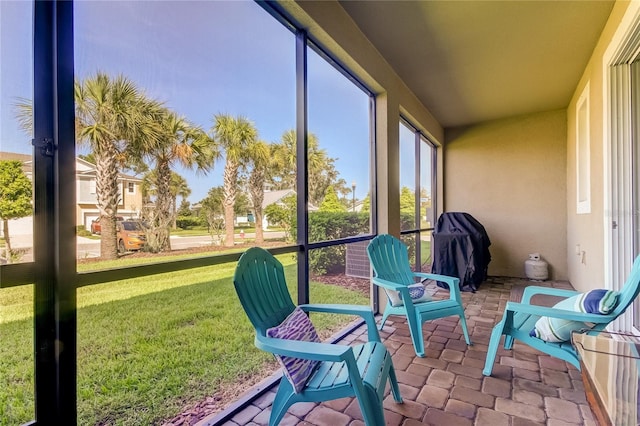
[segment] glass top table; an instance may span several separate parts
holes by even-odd
[[[640,338],[626,334],[604,333],[594,336],[574,332],[572,336],[572,342],[578,354],[580,360],[582,377],[588,402],[599,424],[620,426],[627,425],[640,425],[638,401],[640,361]]]

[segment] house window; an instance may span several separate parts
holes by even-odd
[[[128,182],[127,185],[127,189],[128,193],[133,194],[135,194],[135,183],[133,182]]]
[[[94,179],[90,179],[89,182],[89,193],[92,194],[96,194],[96,180]]]
[[[576,185],[577,207],[577,214],[583,214],[590,213],[590,152],[589,117],[589,85],[588,82],[577,103],[576,138]]]

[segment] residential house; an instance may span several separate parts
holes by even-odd
[[[76,162],[76,222],[78,226],[83,225],[89,230],[91,222],[99,217],[96,192],[96,168],[94,164],[77,157]],[[121,192],[120,203],[118,207],[118,215],[126,217],[138,217],[141,211],[142,203],[141,179],[124,173],[119,173],[118,180]],[[0,160],[17,160],[23,162],[23,169],[28,178],[33,179],[32,162],[32,155],[6,152],[0,152]],[[32,219],[30,217],[11,221],[10,226],[11,232],[15,235],[28,235],[32,233]]]
[[[96,187],[96,169],[94,164],[76,157],[76,190],[77,198],[76,215],[78,225],[83,225],[89,230],[91,221],[99,218],[99,212],[97,204]],[[142,179],[127,174],[119,173],[118,178],[118,182],[121,192],[120,202],[118,206],[118,215],[128,218],[139,217],[142,209],[143,198],[141,188]]]
[[[269,226],[274,225],[269,223],[268,215],[264,212],[268,206],[274,204],[283,205],[283,200],[287,197],[296,195],[296,191],[292,189],[275,190],[267,189],[264,192],[264,196],[262,204],[263,216],[263,229],[268,229]],[[255,212],[251,211],[246,215],[237,215],[235,218],[235,225],[246,224],[251,224],[255,219]],[[315,211],[319,208],[309,204],[308,211]],[[362,203],[358,203],[356,206],[356,211],[360,211],[362,207]],[[196,209],[195,204],[192,208]]]
[[[283,190],[267,190],[264,192],[264,196],[262,204],[262,209],[264,213],[266,208],[270,205],[273,204],[283,205],[282,200],[289,196],[297,194],[293,189],[285,189]],[[263,214],[263,229],[268,229],[269,223],[268,214]]]

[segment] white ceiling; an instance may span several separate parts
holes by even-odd
[[[506,117],[567,107],[613,6],[613,1],[384,1],[339,1],[342,6],[405,82],[444,127],[461,126]]]

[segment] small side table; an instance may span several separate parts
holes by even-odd
[[[602,333],[596,336],[579,333],[573,333],[572,342],[580,359],[582,379],[585,387],[586,396],[593,413],[600,425],[623,426],[640,425],[638,395],[639,389],[640,351],[640,340],[637,336],[609,333]]]

